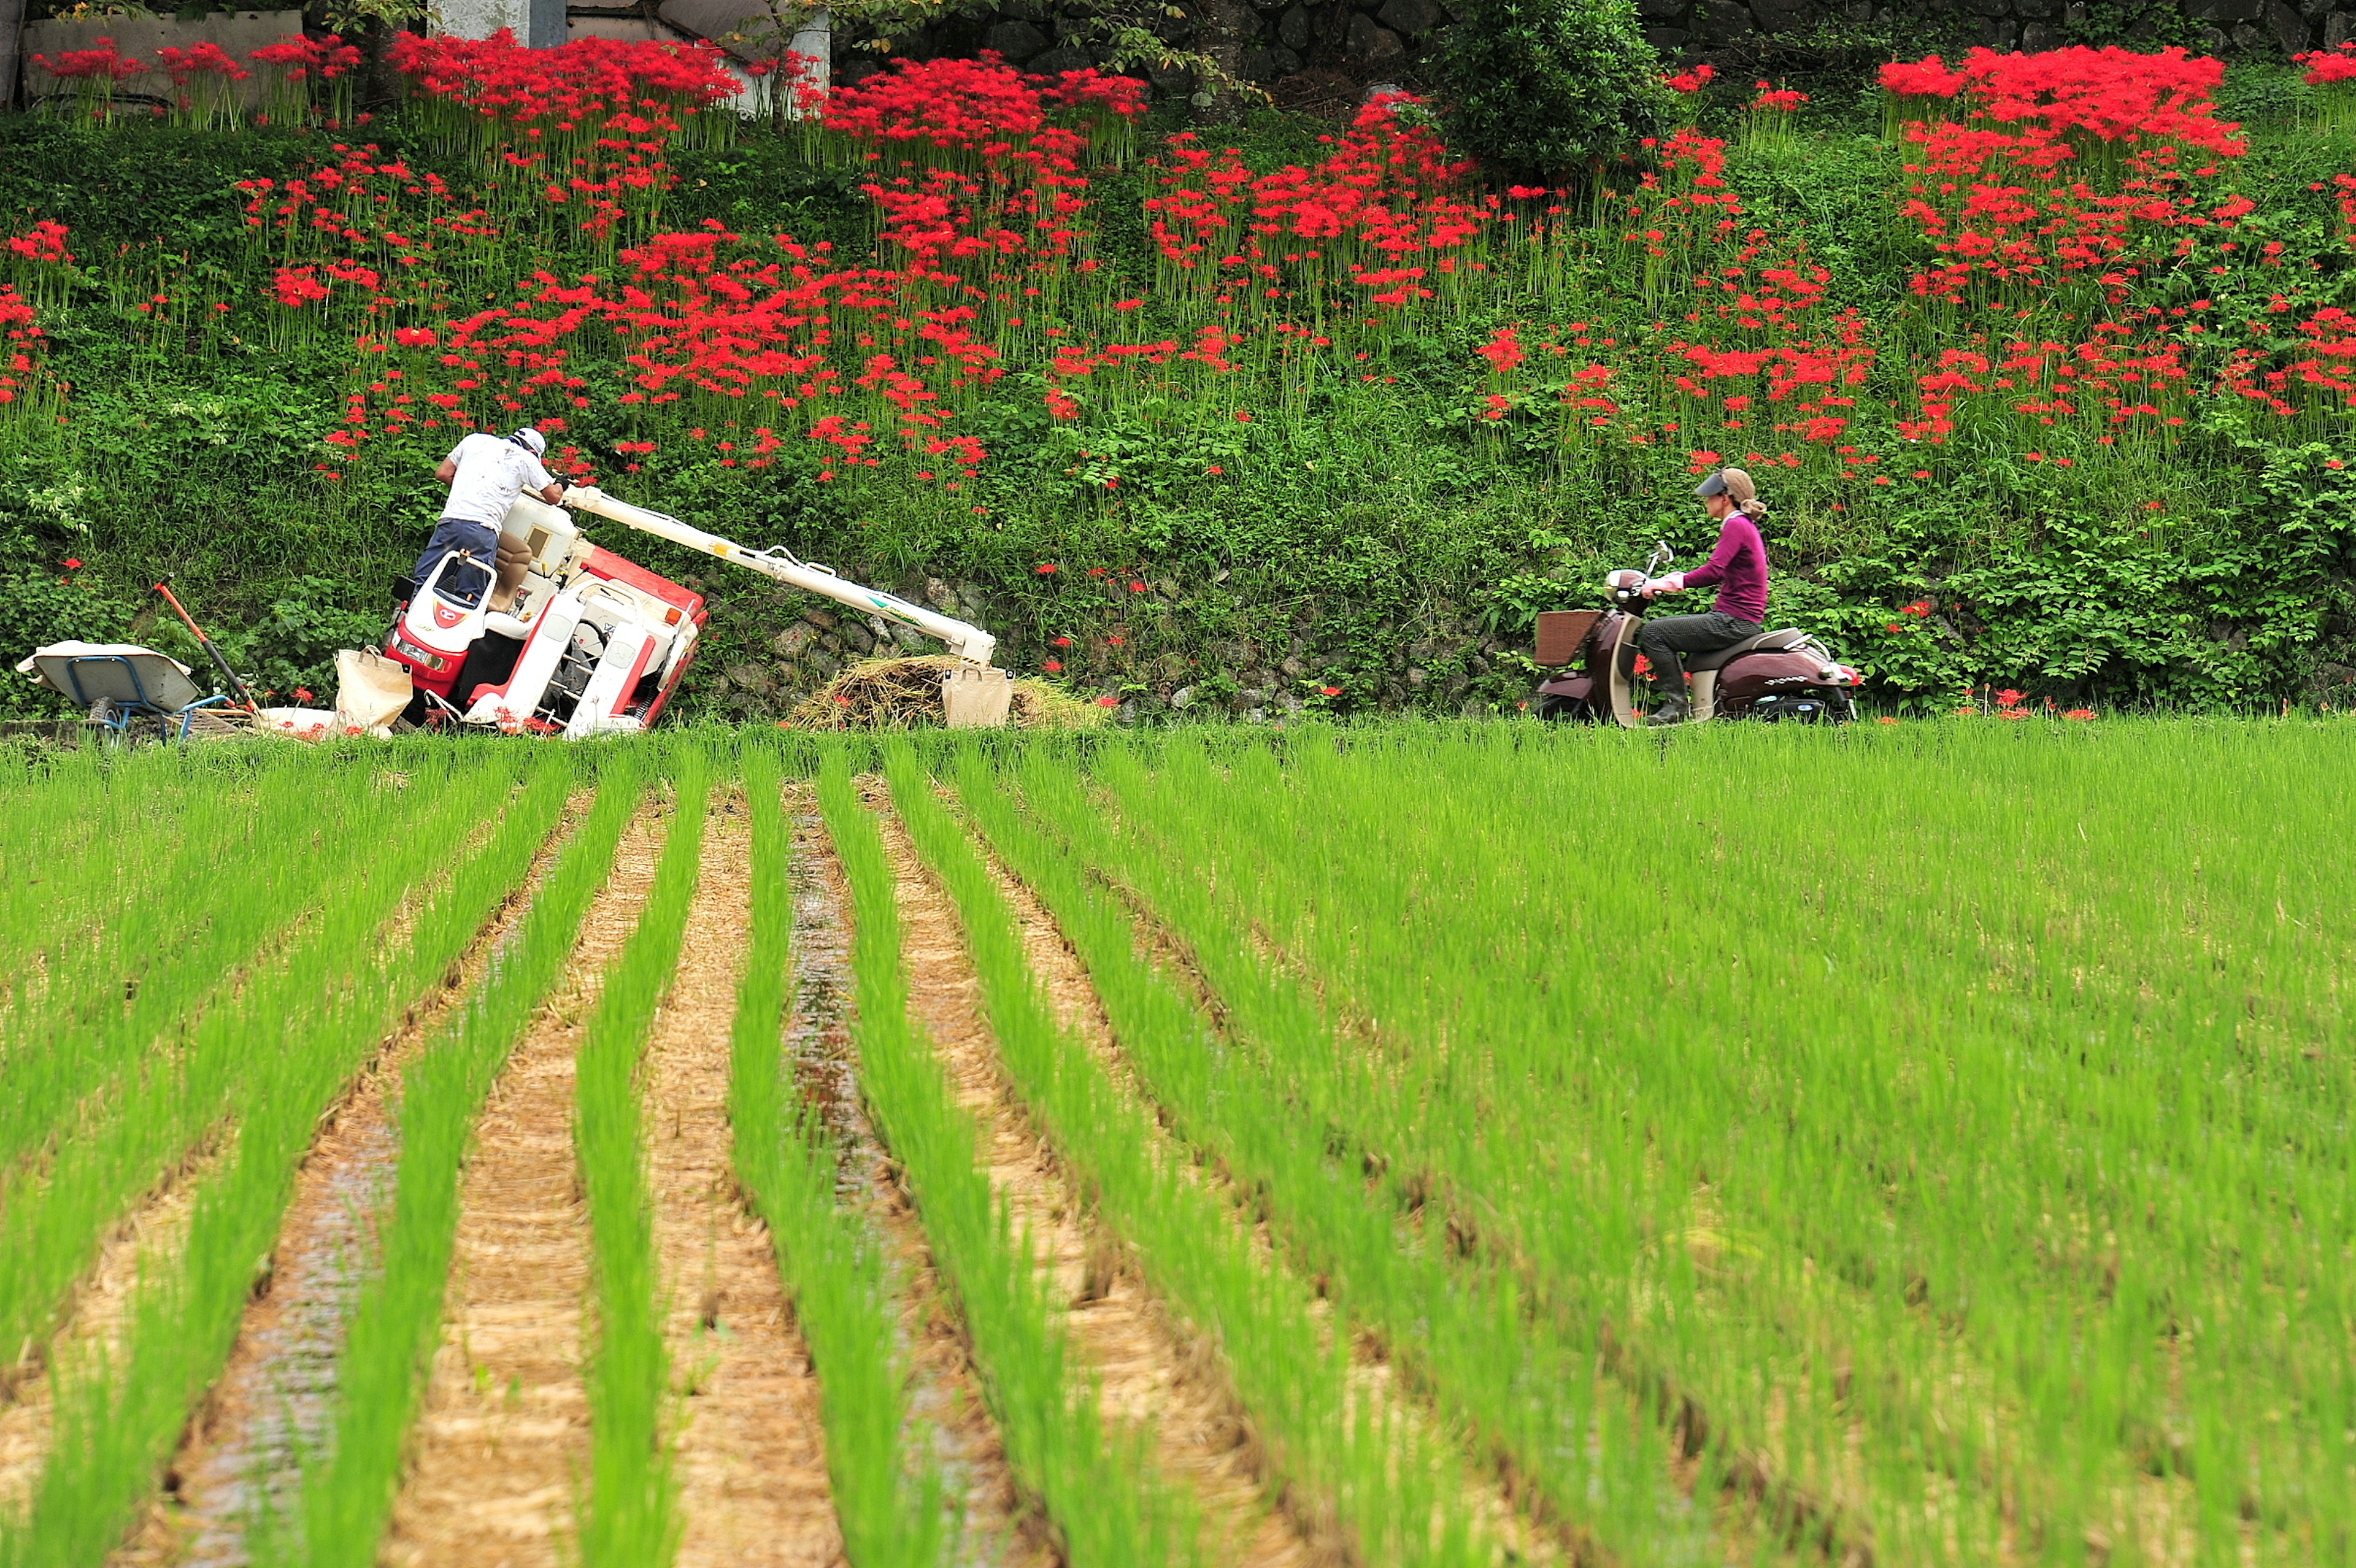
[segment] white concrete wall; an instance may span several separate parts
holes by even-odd
[[[162,47],[187,48],[203,42],[213,43],[252,70],[246,58],[254,49],[304,31],[301,9],[212,14],[195,21],[181,21],[167,16],[149,18],[114,17],[84,21],[40,20],[24,28],[24,97],[27,101],[74,90],[74,83],[59,81],[36,64],[30,57],[95,48],[101,37],[112,39],[120,55],[152,63]],[[117,94],[143,95],[168,101],[176,91],[168,77],[156,69],[131,77],[118,86]],[[267,84],[265,72],[258,70],[236,86],[241,102],[250,108],[260,105]]]

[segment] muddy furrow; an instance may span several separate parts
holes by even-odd
[[[285,1520],[298,1495],[301,1456],[319,1454],[329,1435],[345,1333],[375,1252],[375,1226],[391,1192],[400,1148],[391,1104],[402,1072],[426,1040],[474,994],[515,933],[561,848],[590,806],[590,792],[571,797],[554,830],[536,852],[526,877],[485,923],[458,962],[407,1014],[342,1100],[328,1112],[301,1168],[262,1294],[249,1305],[225,1372],[192,1421],[155,1509],[114,1562],[121,1568],[151,1563],[243,1564],[246,1528],[261,1515]],[[396,928],[404,936],[415,909],[405,905]]]
[[[582,1372],[584,1303],[588,1287],[589,1236],[574,1166],[572,1129],[574,1067],[583,1025],[602,990],[605,973],[626,943],[652,882],[662,837],[659,805],[650,798],[622,839],[611,876],[590,907],[563,978],[504,1068],[478,1125],[461,1185],[459,1229],[443,1333],[413,1441],[412,1465],[396,1504],[380,1562],[471,1568],[557,1568],[588,1472],[590,1419]]]
[[[1086,1042],[1117,1084],[1141,1101],[1168,1132],[1168,1120],[1148,1096],[1132,1065],[1122,1051],[1082,962],[1044,904],[977,836],[977,845],[997,886],[1013,906],[1029,962],[1063,1024]],[[1468,1464],[1464,1493],[1467,1511],[1520,1563],[1547,1563],[1581,1557],[1589,1544],[1547,1528],[1517,1507],[1508,1489]],[[1350,1376],[1351,1395],[1383,1418],[1398,1420],[1426,1451],[1444,1452],[1455,1445],[1442,1424],[1418,1397],[1402,1388],[1395,1369],[1380,1346],[1361,1338],[1353,1339]],[[1250,1224],[1252,1250],[1270,1268],[1284,1267],[1267,1223],[1244,1218],[1259,1206],[1236,1191],[1215,1165],[1205,1166],[1179,1151],[1173,1132],[1172,1155],[1187,1178],[1223,1187],[1238,1225]],[[1286,1505],[1299,1531],[1325,1555],[1333,1554],[1333,1521],[1317,1499],[1287,1491]],[[1323,1333],[1331,1336],[1336,1326],[1330,1302],[1314,1303]],[[1167,965],[1174,956],[1166,945],[1159,955]],[[1199,984],[1200,976],[1186,967],[1183,976]]]
[[[948,1067],[960,1102],[980,1125],[993,1187],[1053,1275],[1066,1328],[1080,1358],[1098,1381],[1101,1410],[1114,1429],[1151,1426],[1161,1473],[1194,1495],[1214,1560],[1272,1565],[1305,1564],[1334,1554],[1317,1552],[1289,1512],[1267,1506],[1259,1450],[1210,1344],[1173,1321],[1161,1302],[1122,1263],[1119,1241],[1085,1215],[1059,1162],[1020,1107],[1001,1067],[958,913],[944,887],[924,868],[896,816],[885,813],[884,844],[895,873],[913,1008]]]
[[[817,1383],[807,1349],[792,1326],[769,1238],[740,1203],[732,1173],[728,1101],[734,997],[744,958],[750,917],[750,831],[743,800],[732,793],[717,807],[703,841],[701,873],[672,985],[652,1027],[644,1072],[657,1238],[669,1299],[668,1349],[680,1394],[677,1464],[684,1531],[680,1568],[823,1568],[841,1557],[841,1541],[831,1507]]]
[[[935,1457],[964,1518],[963,1563],[1007,1568],[1052,1568],[1055,1559],[1034,1518],[1026,1516],[1001,1439],[980,1397],[960,1320],[940,1287],[915,1206],[864,1115],[856,1087],[856,1055],[847,1021],[855,989],[850,957],[849,890],[808,782],[797,782],[785,791],[793,823],[796,884],[794,948],[798,989],[787,1042],[799,1093],[820,1111],[846,1148],[841,1200],[864,1211],[891,1258],[902,1311],[901,1336],[915,1385],[912,1411],[930,1430]]]

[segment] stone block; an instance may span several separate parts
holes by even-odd
[[[2286,54],[2294,55],[2307,51],[2311,42],[2311,30],[2308,20],[2297,8],[2282,0],[2270,0],[2265,16],[2266,25]]]
[[[1850,0],[1841,7],[1843,16],[1850,22],[1861,25],[1869,24],[1874,20],[1876,13],[1872,0]]]
[[[1708,45],[1726,45],[1742,42],[1754,37],[1756,31],[1750,10],[1723,0],[1697,6],[1693,30],[1697,38]]]
[[[1261,84],[1270,83],[1301,69],[1300,57],[1280,45],[1274,48],[1254,48],[1244,50],[1242,61],[1242,74],[1247,80]]]
[[[1806,0],[1751,0],[1751,13],[1761,30],[1767,34],[1787,33],[1810,25],[1815,19]]]
[[[1645,20],[1673,23],[1682,19],[1688,10],[1690,0],[1637,0],[1637,15]]]
[[[1376,13],[1376,20],[1404,38],[1416,38],[1429,33],[1444,19],[1435,0],[1387,0]]]
[[[2067,39],[2066,33],[2044,22],[2030,22],[2022,28],[2021,48],[2025,52],[2033,53],[2044,52],[2065,46]]]
[[[2323,48],[2337,48],[2342,44],[2356,39],[2356,13],[2342,11],[2333,11],[2325,17],[2322,35]]]
[[[1283,13],[1277,26],[1277,37],[1282,45],[1298,52],[1309,49],[1316,35],[1314,21],[1308,5],[1296,4]]]
[[[981,47],[997,52],[1010,61],[1022,62],[1046,50],[1052,42],[1045,34],[1029,22],[1018,19],[1001,22],[988,28],[982,36]]]
[[[771,650],[781,658],[790,660],[799,657],[818,638],[817,629],[806,623],[798,623],[779,634],[770,644]]]
[[[1351,54],[1369,63],[1381,64],[1405,59],[1408,51],[1398,36],[1363,12],[1351,17],[1344,45]]]
[[[2085,27],[2089,20],[2089,12],[2085,0],[2070,0],[2063,10],[2063,20],[2065,27],[2074,29]]]
[[[2040,20],[2051,21],[2060,9],[2059,0],[2013,0],[2012,13],[2016,17],[2024,21]]]
[[[2019,25],[2008,19],[1992,19],[1983,23],[1980,35],[1984,46],[2001,53],[2012,52],[2017,48],[2019,36]]]
[[[2250,23],[2240,23],[2233,27],[2232,37],[2234,46],[2245,51],[2254,52],[2260,50],[2265,40],[2265,36],[2257,26]]]
[[[2222,28],[2231,24],[2255,21],[2261,14],[2262,0],[2187,0],[2186,15],[2195,21],[2213,23]]]
[[[1968,12],[1985,17],[1995,18],[2006,16],[2011,9],[2011,0],[1962,0],[1963,8]]]
[[[1046,51],[1029,61],[1025,69],[1033,73],[1050,75],[1089,68],[1093,63],[1087,49],[1071,45],[1066,45]]]
[[[1675,57],[1682,53],[1692,37],[1686,29],[1664,25],[1645,25],[1641,30],[1649,43],[1665,57]]]

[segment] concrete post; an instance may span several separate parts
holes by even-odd
[[[553,48],[567,41],[568,33],[565,0],[444,0],[439,8],[438,31],[461,37],[487,38],[503,28],[509,29],[519,43],[530,48]]]
[[[16,101],[17,80],[20,73],[21,37],[27,0],[0,0],[0,110],[10,109]]]

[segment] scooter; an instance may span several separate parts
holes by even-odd
[[[1557,721],[1614,722],[1633,729],[1644,722],[1634,700],[1639,630],[1649,603],[1643,591],[1675,559],[1665,542],[1659,542],[1642,570],[1622,569],[1606,575],[1612,609],[1544,612],[1538,615],[1535,663],[1559,672],[1539,684],[1535,709],[1537,718]],[[1683,658],[1691,678],[1689,722],[1735,719],[1848,723],[1856,718],[1855,692],[1864,677],[1838,661],[1820,641],[1801,630],[1766,631],[1722,650]]]

